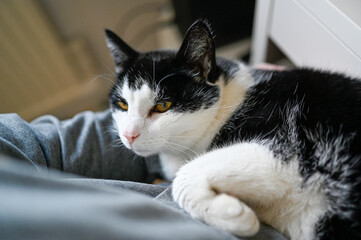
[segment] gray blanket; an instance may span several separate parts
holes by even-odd
[[[0,176],[0,239],[239,239],[230,234],[205,224],[192,218],[173,201],[171,195],[171,186],[148,184],[159,175],[159,166],[156,158],[145,159],[135,155],[120,145],[116,135],[112,133],[110,112],[106,111],[101,113],[84,112],[69,120],[62,121],[50,116],[44,116],[30,123],[25,122],[15,114],[0,115]],[[283,236],[268,226],[263,225],[259,234],[249,239],[284,239]]]

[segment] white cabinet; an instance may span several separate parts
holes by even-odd
[[[361,22],[356,13],[355,9],[359,8],[359,13],[361,16],[361,1],[345,0],[341,8],[338,0],[257,0],[252,48],[251,63],[255,64],[266,61],[268,39],[271,39],[280,49],[295,65],[303,67],[312,67],[334,71],[341,71],[356,76],[361,76]]]

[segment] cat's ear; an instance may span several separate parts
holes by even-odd
[[[107,45],[115,62],[115,66],[118,73],[122,71],[127,64],[128,63],[133,59],[134,59],[138,56],[138,52],[133,49],[127,44],[119,37],[113,32],[107,29],[105,31],[105,37]]]
[[[182,44],[177,54],[177,58],[186,63],[186,65],[190,67],[192,71],[196,76],[196,80],[204,80],[209,83],[214,83],[216,79],[215,74],[216,70],[215,47],[213,39],[213,35],[208,23],[204,20],[198,20],[188,29]]]

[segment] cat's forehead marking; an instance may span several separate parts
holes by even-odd
[[[133,90],[138,90],[143,87],[144,84],[149,84],[149,81],[146,80],[149,78],[151,78],[151,73],[147,72],[144,68],[140,68],[137,70],[133,70],[126,75],[128,80],[128,87]]]
[[[129,110],[128,110],[130,114],[139,115],[137,114],[143,115],[147,115],[149,111],[149,109],[153,107],[154,105],[154,98],[155,98],[153,90],[146,84],[142,84],[140,88],[136,89],[130,88],[128,82],[125,82],[121,91],[121,94],[126,101],[127,101],[129,108]]]

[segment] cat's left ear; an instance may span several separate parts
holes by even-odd
[[[116,70],[117,73],[121,72],[129,63],[139,55],[137,51],[136,51],[127,44],[119,37],[113,32],[107,29],[105,31],[105,36],[107,45],[115,62],[115,66]]]
[[[198,20],[188,29],[186,35],[180,48],[177,54],[177,57],[182,63],[185,62],[187,66],[191,68],[191,72],[195,73],[197,81],[204,80],[209,83],[214,84],[216,80],[216,68],[215,47],[211,30],[208,24],[205,20]]]

